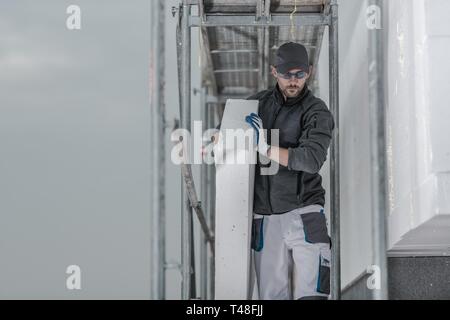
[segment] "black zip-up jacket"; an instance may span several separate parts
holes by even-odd
[[[285,100],[277,85],[275,88],[263,91],[247,99],[250,100],[259,100],[259,116],[262,118],[264,129],[268,130],[267,144],[271,144],[270,129],[279,129],[279,147],[289,150],[288,168],[281,165],[277,174],[266,176],[261,175],[261,167],[267,167],[260,162],[256,165],[254,195],[254,212],[261,215],[281,214],[310,205],[325,205],[325,191],[322,186],[322,178],[319,173],[327,158],[327,152],[330,145],[335,124],[332,114],[322,100],[314,96],[306,85],[298,97]]]

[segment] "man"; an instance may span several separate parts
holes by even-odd
[[[246,121],[254,128],[257,135],[259,160],[256,166],[254,190],[254,217],[252,229],[252,247],[255,253],[255,266],[260,299],[327,299],[330,292],[330,279],[331,243],[328,235],[326,218],[324,213],[325,193],[319,172],[327,158],[327,152],[330,145],[335,124],[332,115],[324,102],[313,95],[306,84],[312,70],[309,64],[308,53],[303,45],[295,43],[286,43],[277,50],[275,65],[271,67],[272,75],[278,80],[275,88],[263,91],[249,98],[249,100],[259,100],[259,112],[246,117]],[[261,168],[271,165],[262,165],[261,156],[280,163],[280,169],[276,175],[261,175]],[[279,129],[279,146],[271,146],[271,129]],[[267,129],[267,139],[263,133]]]
[[[303,45],[295,43],[286,43],[277,50],[275,66],[270,68],[277,81],[276,88],[258,93],[248,100],[259,100],[259,113],[250,115],[246,119],[254,128],[258,135],[258,154],[280,163],[280,170],[275,176],[261,176],[262,164],[258,163],[256,167],[252,246],[255,251],[255,263],[260,299],[327,299],[330,292],[330,239],[328,235],[326,219],[324,214],[325,194],[319,172],[326,160],[334,128],[333,117],[323,101],[313,96],[306,83],[311,73],[307,50]],[[270,129],[279,129],[279,146],[270,146]],[[263,129],[269,129],[266,142]]]

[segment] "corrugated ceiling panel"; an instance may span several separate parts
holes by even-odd
[[[258,40],[257,33],[258,28],[248,27],[211,27],[207,29],[214,71],[219,93],[233,94],[239,92],[257,92],[259,69],[256,73],[254,70],[259,68]],[[276,49],[284,43],[291,41],[302,43],[307,47],[310,57],[310,63],[313,64],[317,45],[324,27],[314,26],[296,28],[292,39],[290,27],[270,27],[269,65],[273,63]],[[209,13],[214,12],[241,14],[255,13],[257,0],[243,0],[239,1],[225,0],[204,0],[205,12]],[[329,0],[297,0],[298,12],[307,12],[312,6],[318,6],[318,12],[322,12],[324,4],[329,3]],[[290,12],[295,0],[271,0],[271,11],[284,12]],[[235,70],[248,70],[238,72]],[[271,84],[275,84],[272,79]]]

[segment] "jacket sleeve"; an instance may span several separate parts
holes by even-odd
[[[301,136],[299,140],[299,146],[295,148],[289,148],[288,169],[292,171],[300,171],[312,174],[318,173],[321,169],[327,158],[327,152],[331,142],[332,135],[335,125],[333,117],[331,113],[324,104],[319,104],[320,107],[313,107],[312,112],[309,113],[303,125]]]

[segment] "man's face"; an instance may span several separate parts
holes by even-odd
[[[272,66],[272,75],[276,78],[280,89],[286,98],[295,98],[300,94],[304,87],[306,82],[309,78],[312,69],[308,70],[306,76],[302,79],[298,79],[292,75],[289,79],[283,79],[277,71],[275,67]],[[303,70],[299,69],[293,69],[288,72],[294,74]]]

